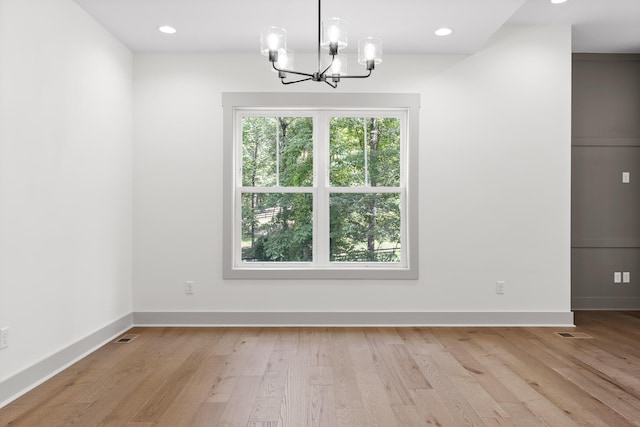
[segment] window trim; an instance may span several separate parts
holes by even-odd
[[[419,160],[418,154],[419,142],[418,130],[420,99],[420,94],[353,93],[271,93],[227,92],[222,94],[223,114],[223,254],[223,279],[323,279],[402,280],[417,279],[419,274],[418,262],[419,236],[418,164]],[[406,178],[405,198],[406,220],[403,248],[406,252],[406,266],[400,267],[388,264],[376,265],[369,264],[359,265],[348,263],[339,267],[331,266],[324,267],[305,263],[297,267],[290,264],[277,268],[252,268],[248,267],[236,268],[234,262],[234,195],[238,178],[236,172],[235,164],[237,160],[234,136],[236,110],[241,108],[286,109],[298,109],[302,108],[317,109],[407,109]]]

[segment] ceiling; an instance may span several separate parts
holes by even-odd
[[[545,0],[322,0],[322,17],[340,16],[349,23],[350,52],[356,40],[368,36],[375,36],[384,39],[384,53],[439,53],[466,54],[478,51],[498,29],[507,24],[550,24],[573,25],[573,52],[624,53],[640,53],[640,0],[569,0],[565,3],[555,5]],[[285,27],[288,32],[288,46],[298,52],[315,52],[317,40],[317,2],[313,0],[75,0],[115,36],[135,52],[257,52],[259,48],[259,36],[262,29],[268,26]],[[432,32],[443,26],[453,28],[453,35],[438,38]],[[157,29],[161,25],[172,25],[178,32],[172,35],[161,34]]]

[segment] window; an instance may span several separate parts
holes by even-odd
[[[223,94],[225,117],[225,175],[224,274],[226,278],[352,278],[369,279],[384,278],[417,279],[417,111],[419,99],[417,95],[333,94]]]

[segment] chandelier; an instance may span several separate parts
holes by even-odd
[[[326,19],[323,26],[321,19],[321,0],[318,0],[318,34],[317,57],[317,71],[311,73],[295,71],[293,66],[294,52],[287,48],[287,33],[284,28],[270,27],[261,33],[261,53],[268,58],[281,81],[285,85],[307,81],[324,82],[335,89],[342,78],[366,78],[370,76],[376,64],[382,63],[382,39],[369,37],[358,41],[358,63],[365,65],[367,73],[362,75],[347,75],[347,64],[346,55],[338,53],[347,46],[347,23],[339,18]],[[321,58],[321,48],[327,49],[330,56],[330,63],[323,68]]]

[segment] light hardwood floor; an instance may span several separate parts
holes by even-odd
[[[576,312],[576,328],[244,328],[135,328],[128,332],[140,335],[128,344],[108,344],[24,396],[0,410],[0,425],[25,426],[252,426],[462,426],[473,425],[504,426],[615,426],[640,425],[640,312]],[[562,338],[554,334],[559,331],[583,332],[593,338]]]

